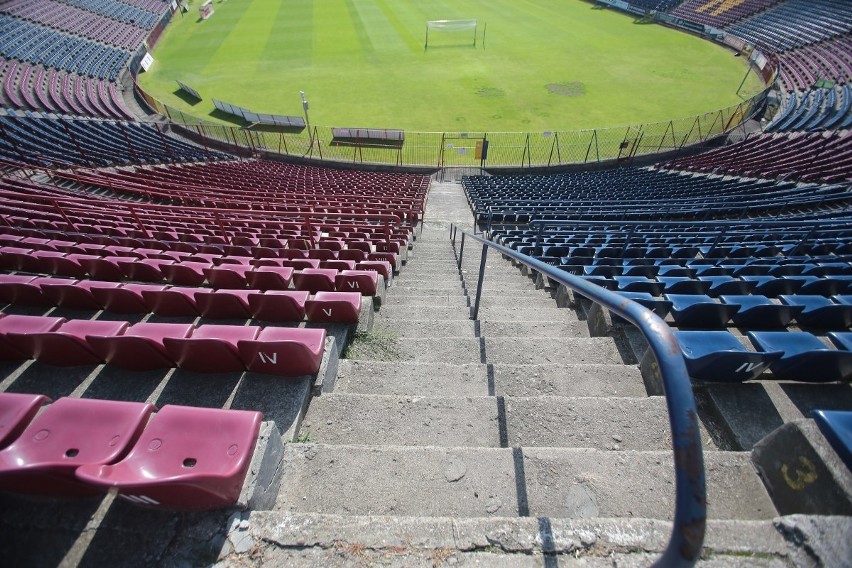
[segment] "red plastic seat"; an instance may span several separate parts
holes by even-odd
[[[337,290],[343,292],[358,292],[362,295],[367,296],[375,296],[377,292],[378,282],[378,276],[377,272],[365,270],[341,270],[335,280],[335,285]]]
[[[24,353],[30,357],[51,365],[64,366],[89,365],[100,364],[104,362],[103,358],[93,350],[86,339],[86,335],[119,335],[128,327],[129,323],[121,321],[75,320],[68,320],[56,328],[49,331],[20,333],[21,332],[9,332],[6,336],[13,337],[24,349]]]
[[[241,340],[252,340],[256,338],[260,330],[258,326],[246,326],[214,325],[210,324],[195,328],[190,336],[185,338],[164,338],[163,342],[170,356],[181,368],[198,372],[231,372],[245,370],[245,366],[240,358],[237,348],[237,342]]]
[[[345,260],[333,259],[320,262],[320,268],[327,269],[332,269],[340,271],[345,270],[354,270],[356,263],[354,260]]]
[[[305,310],[308,321],[316,323],[337,323],[354,324],[358,323],[362,299],[361,293],[356,292],[319,292],[312,298],[307,300],[305,304]]]
[[[154,283],[163,281],[165,277],[162,271],[162,267],[170,264],[174,264],[174,260],[169,260],[144,258],[131,261],[122,260],[117,263],[128,279],[137,281]]]
[[[197,289],[195,293],[195,299],[200,313],[205,317],[217,319],[247,319],[252,317],[248,300],[248,294],[257,293],[257,290],[221,290]]]
[[[0,360],[17,360],[30,358],[27,344],[20,337],[33,333],[41,333],[51,331],[57,328],[67,320],[65,318],[59,317],[20,315],[4,315],[0,320]]]
[[[367,259],[373,261],[384,261],[388,262],[393,269],[396,271],[399,267],[397,254],[388,252],[375,252],[368,255]]]
[[[168,265],[161,266],[161,269],[167,281],[175,285],[184,286],[200,286],[205,282],[206,278],[204,269],[213,267],[212,263],[191,261],[184,261]]]
[[[247,287],[247,273],[254,268],[248,264],[224,264],[203,270],[211,287],[215,288],[238,289]]]
[[[100,488],[78,481],[74,471],[82,465],[114,463],[123,457],[138,438],[154,408],[152,404],[71,398],[64,397],[51,404],[29,424],[14,442],[0,452],[0,490],[47,495],[82,496],[92,495],[102,492]]]
[[[196,317],[201,313],[196,301],[195,294],[200,288],[194,287],[168,287],[162,290],[157,290],[143,291],[142,295],[151,312],[161,316],[172,317]]]
[[[295,270],[310,269],[318,269],[320,261],[318,259],[298,258],[292,259],[281,259],[279,264],[283,267],[289,267]]]
[[[168,286],[155,284],[142,284],[129,283],[113,288],[91,287],[92,294],[95,298],[106,310],[119,313],[148,313],[152,310],[143,296],[143,292],[161,290],[165,290]]]
[[[133,370],[147,370],[173,367],[177,364],[170,356],[163,343],[164,338],[184,338],[189,336],[194,329],[193,324],[140,322],[127,327],[122,334],[104,335],[89,334],[85,337],[91,347],[106,363],[123,368]]]
[[[357,262],[361,262],[367,260],[367,253],[358,249],[345,249],[338,252],[338,259],[345,260],[353,260]]]
[[[116,282],[124,280],[125,276],[124,272],[119,264],[121,262],[133,262],[139,259],[133,256],[124,255],[120,256],[94,257],[80,260],[80,264],[93,279]]]
[[[45,403],[49,402],[49,398],[43,395],[31,394],[7,393],[0,393],[0,449],[4,448],[17,439]]]
[[[4,274],[0,274],[0,302],[5,303],[10,303],[14,302],[15,295],[21,285],[25,285],[30,283],[37,278],[36,276],[15,274],[14,275]]]
[[[272,290],[262,293],[249,293],[248,298],[249,306],[253,317],[259,320],[274,322],[299,322],[305,318],[305,303],[309,296],[308,291],[286,290],[288,291]]]
[[[335,291],[335,281],[338,271],[333,269],[304,269],[294,273],[293,278],[294,287],[298,290],[305,290],[314,293],[321,291]]]
[[[291,267],[265,266],[257,266],[253,271],[246,273],[248,285],[252,288],[260,290],[285,290],[289,288],[293,275],[294,269]]]
[[[239,497],[254,451],[262,420],[261,412],[188,407],[167,405],[156,413],[127,457],[113,465],[87,465],[79,467],[76,472],[77,478],[87,483],[104,488],[117,488],[120,497],[143,506],[183,510],[206,510],[232,506]]]
[[[100,257],[93,255],[67,254],[59,252],[45,251],[37,251],[32,255],[39,260],[41,264],[41,271],[46,273],[73,277],[78,279],[87,277],[87,270],[81,265],[81,261],[86,261]]]
[[[337,260],[337,255],[335,251],[329,249],[321,248],[319,249],[311,249],[308,253],[308,258],[313,259],[320,260],[322,265],[323,261]]]
[[[365,270],[374,271],[383,276],[386,282],[388,282],[392,273],[392,267],[390,263],[386,261],[378,261],[364,260],[356,264],[356,270]]]
[[[30,268],[30,264],[35,264],[32,259],[33,249],[18,247],[4,246],[0,248],[0,268],[11,270],[25,270],[33,272],[38,271]]]
[[[41,281],[42,294],[55,305],[66,309],[85,310],[100,310],[104,307],[96,298],[92,292],[92,288],[116,288],[122,285],[117,282],[109,282],[89,280],[75,281],[64,281],[60,279],[53,279],[49,281]]]
[[[325,342],[326,330],[321,328],[303,328],[267,327],[262,329],[256,338],[237,341],[239,353],[247,369],[256,372],[289,377],[316,374],[321,363]]]

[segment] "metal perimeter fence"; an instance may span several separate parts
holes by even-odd
[[[215,140],[216,146],[240,155],[278,155],[360,165],[439,169],[466,168],[544,168],[612,162],[629,162],[638,157],[678,151],[690,146],[700,145],[745,126],[745,122],[762,112],[778,70],[738,37],[722,35],[711,38],[749,56],[752,71],[762,76],[767,87],[757,94],[729,107],[690,117],[627,126],[584,130],[558,130],[542,132],[405,132],[403,142],[397,146],[356,139],[340,144],[334,140],[333,127],[315,127],[296,132],[273,132],[205,120],[165,104],[136,85],[136,92],[152,111],[168,118],[175,129],[205,145]],[[135,76],[139,66],[131,64],[131,73]],[[168,25],[168,11],[161,27]],[[660,18],[661,23],[679,26]],[[482,147],[487,149],[483,158]]]

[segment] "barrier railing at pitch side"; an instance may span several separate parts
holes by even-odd
[[[704,539],[706,524],[706,494],[704,462],[695,400],[684,360],[674,334],[669,325],[652,312],[632,301],[547,264],[452,225],[450,229],[450,238],[455,251],[457,235],[461,232],[461,240],[457,251],[458,265],[461,271],[466,237],[482,244],[479,278],[471,317],[476,320],[480,303],[488,248],[493,249],[564,285],[631,323],[641,331],[656,359],[663,385],[669,417],[673,448],[676,494],[672,533],[664,552],[654,565],[658,567],[692,566],[699,557]]]

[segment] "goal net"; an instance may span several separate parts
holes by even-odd
[[[476,19],[455,19],[451,20],[435,20],[426,22],[426,31],[425,50],[430,47],[467,45],[476,46],[477,36],[477,27],[478,23]]]

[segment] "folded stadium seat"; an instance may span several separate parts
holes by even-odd
[[[329,249],[321,249],[312,249],[308,251],[308,258],[313,259],[320,260],[322,265],[323,261],[337,260],[337,252]]]
[[[67,276],[74,278],[83,278],[87,276],[87,272],[81,262],[99,258],[94,255],[68,254],[58,252],[44,251],[34,251],[33,256],[40,264],[41,272],[52,274]]]
[[[325,269],[344,270],[354,270],[355,268],[356,262],[352,260],[347,260],[331,259],[329,260],[321,260],[320,263],[319,268]]]
[[[852,351],[852,332],[848,331],[842,332],[831,332],[827,333],[827,336],[832,343],[839,349],[843,349],[848,351]]]
[[[677,277],[694,278],[697,272],[695,268],[684,266],[677,264],[659,264],[657,277]]]
[[[830,296],[845,293],[849,284],[848,280],[838,277],[793,276],[792,276],[787,279],[802,281],[802,286],[797,290],[797,294]]]
[[[291,267],[267,266],[257,266],[250,272],[246,273],[247,283],[251,288],[261,290],[284,290],[288,289],[292,280],[294,269]]]
[[[33,269],[30,265],[37,265],[33,259],[33,249],[28,248],[4,246],[0,248],[0,268],[8,270],[25,270],[31,272],[38,272],[38,269]]]
[[[241,339],[237,343],[240,356],[247,369],[254,372],[290,377],[317,374],[321,363],[325,344],[326,330],[321,328],[267,327],[260,330],[256,338]]]
[[[343,239],[321,238],[318,243],[319,250],[328,250],[334,252],[334,258],[337,258],[337,253],[345,247],[345,243]]]
[[[354,324],[358,323],[362,300],[361,292],[321,292],[305,301],[305,309],[307,320],[313,323],[333,323]]]
[[[239,289],[247,287],[247,274],[255,268],[248,264],[224,264],[203,270],[210,286],[214,288]]]
[[[201,313],[195,294],[201,288],[195,287],[188,287],[168,286],[163,289],[142,291],[142,295],[145,303],[151,312],[161,316],[170,317],[197,317]]]
[[[757,349],[764,352],[783,351],[783,356],[771,364],[770,368],[777,379],[810,382],[827,382],[847,380],[852,376],[852,352],[830,348],[814,335],[806,332],[772,331],[749,331],[748,336]]]
[[[656,297],[646,292],[617,292],[622,296],[638,303],[656,313],[659,317],[664,318],[667,316],[672,306],[671,301],[662,298]]]
[[[101,493],[101,489],[79,481],[74,474],[78,467],[89,464],[96,465],[114,463],[123,457],[138,438],[154,408],[153,404],[62,397],[48,406],[33,419],[16,441],[0,452],[0,490],[52,496],[89,496]]]
[[[749,351],[735,336],[727,331],[694,331],[676,330],[675,335],[684,357],[689,375],[698,380],[718,382],[740,382],[757,378],[768,368],[771,363],[782,356],[782,351],[766,352]]]
[[[852,471],[852,411],[840,410],[814,410],[811,415],[829,443],[850,471]]]
[[[253,317],[261,321],[278,322],[301,322],[305,317],[305,303],[309,295],[307,291],[288,290],[284,291],[271,290],[261,293],[249,293],[248,299],[251,312]]]
[[[745,275],[740,278],[747,282],[754,282],[754,286],[751,293],[762,295],[773,298],[786,294],[794,294],[802,287],[803,281],[784,277],[762,276],[753,276]]]
[[[169,355],[177,364],[180,368],[192,371],[209,373],[220,372],[232,372],[245,370],[245,366],[239,356],[237,349],[237,343],[241,340],[253,340],[258,335],[260,328],[256,326],[240,326],[207,324],[195,328],[190,336],[185,338],[164,337],[163,342]]]
[[[192,261],[183,261],[161,266],[161,270],[165,278],[169,283],[180,286],[200,286],[205,282],[206,278],[204,270],[213,267],[212,263]]]
[[[805,308],[802,306],[794,306],[775,303],[764,295],[723,295],[718,298],[724,303],[740,305],[740,309],[732,316],[733,323],[741,328],[756,329],[784,328]]]
[[[222,246],[223,257],[229,257],[240,258],[240,259],[253,257],[251,247],[233,244],[227,244]]]
[[[706,295],[667,294],[663,297],[672,302],[671,313],[675,323],[679,327],[710,329],[723,328],[731,318],[739,309],[739,304],[722,304],[717,302],[712,298]]]
[[[830,298],[837,303],[842,304],[852,305],[852,295],[844,294],[835,295]]]
[[[721,265],[732,275],[737,277],[750,276],[765,276],[770,275],[770,271],[778,265],[772,264],[753,263],[746,265]]]
[[[662,292],[664,287],[663,283],[656,280],[647,278],[643,276],[614,276],[613,279],[619,291],[628,292],[643,292],[648,293],[654,296],[659,296]]]
[[[707,294],[711,284],[705,280],[700,280],[688,277],[666,276],[657,275],[657,280],[663,285],[663,293],[668,294]]]
[[[134,262],[140,259],[135,256],[125,256],[111,256],[80,259],[80,264],[91,277],[98,280],[118,282],[125,279],[125,273],[119,263],[122,262]]]
[[[222,254],[224,255],[217,256],[212,259],[214,266],[224,266],[230,268],[236,265],[250,265],[254,259],[251,255],[232,255]]]
[[[95,280],[66,280],[59,278],[41,281],[40,285],[43,296],[56,306],[67,309],[80,310],[101,310],[105,307],[96,299],[92,292],[92,288],[116,288],[122,285],[117,282],[107,282]]]
[[[771,268],[768,273],[772,276],[780,277],[787,276],[797,276],[802,274],[805,269],[815,267],[811,264],[791,263],[785,264],[778,264]]]
[[[580,274],[579,276],[584,280],[588,282],[607,289],[612,290],[617,289],[617,284],[616,280],[600,276],[587,276]],[[623,277],[613,277],[616,278],[625,278]]]
[[[335,290],[343,292],[358,292],[364,296],[375,296],[377,292],[378,282],[378,273],[373,271],[363,270],[340,270],[335,278]]]
[[[25,394],[2,392],[0,396],[0,449],[5,448],[16,439],[36,415],[44,404],[50,401],[47,396],[34,394]]]
[[[66,318],[47,316],[13,315],[3,315],[0,319],[0,360],[17,360],[30,358],[29,345],[20,338],[33,333],[42,333],[54,330],[66,322]]]
[[[318,269],[320,263],[319,259],[297,258],[291,259],[276,259],[275,266],[290,268],[295,270],[310,269]],[[259,261],[255,264],[261,265]]]
[[[803,271],[801,275],[810,276],[829,276],[848,275],[852,274],[852,265],[844,262],[821,262],[810,266]]]
[[[195,289],[195,301],[202,316],[217,319],[248,319],[252,317],[251,311],[248,301],[249,294],[258,293],[260,290],[232,290],[222,289],[218,290],[202,289]]]
[[[282,248],[279,252],[279,257],[283,259],[304,259],[308,258],[308,250],[296,249],[290,249]]]
[[[331,269],[313,269],[307,268],[294,272],[293,277],[293,285],[298,290],[305,290],[314,294],[320,291],[335,291],[335,281],[338,271]]]
[[[782,295],[778,297],[784,305],[803,307],[796,317],[797,322],[803,326],[825,329],[839,330],[849,328],[852,323],[852,305],[837,303],[823,296],[799,294],[795,295]]]
[[[623,276],[640,276],[652,279],[656,277],[659,272],[659,266],[652,263],[650,264],[627,264],[623,266]]]
[[[93,351],[108,364],[126,369],[139,371],[173,367],[177,364],[169,355],[163,343],[164,337],[181,338],[188,337],[194,328],[191,324],[139,322],[129,326],[121,334],[88,334],[86,339]]]
[[[338,259],[345,260],[353,260],[357,262],[367,261],[367,253],[361,250],[355,249],[343,249],[338,252]]]
[[[583,266],[583,274],[587,276],[593,276],[610,277],[622,275],[624,269],[620,266],[617,266],[600,264],[600,265]]]
[[[15,331],[7,332],[7,336],[23,348],[24,353],[30,358],[34,358],[44,363],[59,366],[96,365],[103,363],[103,358],[92,349],[86,339],[86,335],[116,335],[121,333],[129,326],[128,322],[120,321],[78,320],[68,320],[52,330],[35,332],[29,331],[25,332]]]
[[[237,502],[253,455],[262,420],[261,412],[165,405],[152,418],[128,455],[113,465],[85,465],[76,469],[76,477],[83,482],[106,490],[116,487],[119,496],[133,503],[149,507],[182,510],[208,510],[232,506]]]
[[[397,254],[399,254],[404,245],[404,244],[397,241],[374,240],[373,242],[374,248],[376,252],[387,252]]]
[[[15,294],[20,285],[25,285],[34,281],[37,277],[33,275],[7,274],[0,274],[0,302],[5,303],[12,303],[14,300]]]
[[[709,283],[710,286],[706,293],[711,296],[716,297],[722,295],[744,295],[749,294],[751,290],[755,285],[754,283],[729,276],[699,276],[698,280]]]
[[[142,293],[149,291],[165,290],[169,286],[162,284],[145,284],[127,283],[114,287],[93,287],[89,289],[96,300],[108,311],[120,313],[149,313],[151,309]]]
[[[168,260],[144,258],[131,261],[123,260],[119,260],[118,264],[127,279],[153,283],[162,282],[165,278],[161,268],[165,265],[173,264],[175,260]]]

